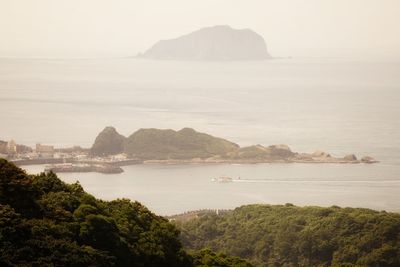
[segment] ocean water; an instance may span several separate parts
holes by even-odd
[[[70,183],[79,181],[86,190],[99,198],[110,200],[118,198],[127,198],[140,201],[159,215],[172,215],[191,210],[206,209],[231,209],[246,204],[266,203],[271,204],[285,204],[329,206],[336,205],[344,207],[364,207],[378,210],[395,211],[400,212],[400,180],[398,176],[398,167],[384,163],[371,165],[313,164],[299,164],[257,164],[179,165],[137,165],[124,167],[125,172],[121,174],[75,173],[64,173],[58,174],[63,180]],[[218,183],[210,180],[221,175],[226,175],[239,180],[229,183]],[[23,166],[29,173],[37,173],[43,171],[44,166]]]
[[[120,176],[93,174],[62,174],[62,178],[68,181],[79,179],[88,191],[102,198],[129,197],[143,202],[161,214],[169,214],[197,208],[226,208],[248,203],[282,203],[291,202],[302,205],[350,205],[392,210],[400,210],[400,135],[400,62],[392,61],[335,59],[285,59],[255,62],[182,62],[127,59],[63,60],[0,59],[0,140],[14,139],[17,143],[33,145],[37,142],[59,146],[79,145],[89,147],[98,133],[106,126],[115,126],[119,132],[127,136],[140,128],[178,128],[189,127],[228,139],[241,145],[260,144],[287,144],[296,152],[326,151],[336,156],[353,153],[358,156],[371,155],[382,162],[375,165],[284,164],[188,166],[129,166]],[[245,177],[251,181],[220,184],[211,183],[209,179],[223,174]]]

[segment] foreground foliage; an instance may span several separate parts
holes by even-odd
[[[176,222],[182,233],[181,238],[185,246],[190,249],[197,249],[205,247],[249,259],[257,266],[394,266],[400,266],[400,214],[374,211],[367,209],[345,208],[333,207],[329,208],[313,207],[298,207],[288,204],[283,206],[257,205],[244,206],[220,215],[209,213],[188,221]]]
[[[98,200],[86,193],[78,183],[69,185],[64,183],[53,173],[34,175],[28,175],[23,171],[5,160],[0,159],[0,266],[247,266],[244,260],[229,257],[208,251],[196,252],[191,256],[184,251],[178,237],[179,233],[177,229],[165,219],[152,213],[140,203],[122,199],[109,202]]]

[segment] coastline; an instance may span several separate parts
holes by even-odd
[[[379,163],[379,161],[372,159],[367,161],[359,160],[349,160],[337,158],[329,157],[331,158],[315,158],[309,159],[299,158],[277,159],[227,159],[213,158],[201,159],[197,158],[193,159],[182,159],[152,160],[143,160],[142,164],[195,164],[256,164],[269,163],[273,164],[278,163],[288,163],[286,164],[294,163],[298,163],[319,164],[323,163],[336,164],[370,164]]]
[[[121,161],[115,161],[83,160],[77,160],[73,158],[58,159],[52,158],[47,158],[43,159],[36,159],[14,160],[10,160],[18,166],[31,165],[52,164],[73,163],[96,164],[105,164],[115,166],[128,166],[142,164],[217,164],[253,164],[272,163],[270,164],[279,163],[298,163],[319,164],[323,163],[336,164],[369,164],[380,163],[376,160],[365,161],[359,160],[346,160],[337,158],[319,159],[313,159],[309,160],[305,159],[295,159],[297,158],[289,159],[217,159],[211,158],[201,159],[197,158],[191,159],[160,159],[162,160],[155,159],[147,160],[133,159],[129,159]]]

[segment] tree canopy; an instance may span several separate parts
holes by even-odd
[[[245,261],[237,258],[213,253],[193,252],[193,256],[184,250],[179,239],[179,232],[173,224],[169,223],[167,219],[154,214],[138,202],[133,202],[126,199],[119,199],[112,201],[102,201],[85,192],[79,183],[67,184],[63,182],[53,173],[42,173],[38,175],[29,175],[19,168],[3,159],[0,159],[0,266],[184,266],[244,266]]]
[[[206,213],[188,221],[177,221],[176,223],[181,231],[181,238],[185,247],[189,249],[197,249],[208,247],[214,250],[248,259],[257,266],[396,266],[400,266],[400,213],[379,212],[367,209],[330,207],[331,208],[313,207],[298,207],[288,204],[286,205],[253,205],[245,206],[217,215],[213,213]]]

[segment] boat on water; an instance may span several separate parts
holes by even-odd
[[[225,183],[232,182],[233,180],[233,178],[226,176],[221,176],[219,177],[210,179],[214,182]]]

